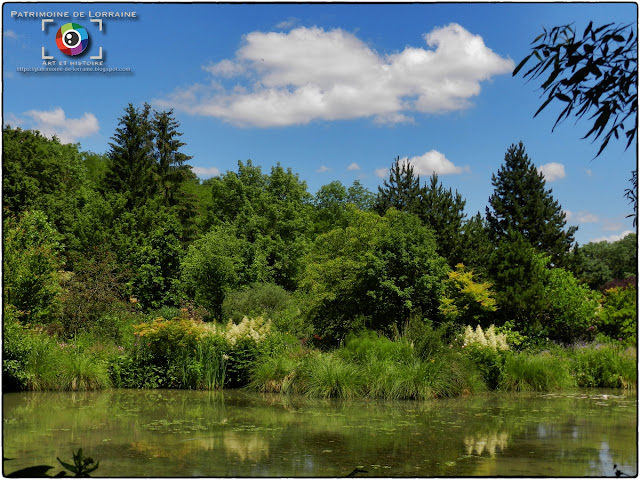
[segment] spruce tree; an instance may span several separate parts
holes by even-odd
[[[177,130],[179,123],[173,116],[173,110],[161,112],[155,112],[152,125],[155,137],[155,157],[159,191],[169,206],[177,205],[179,198],[179,186],[193,175],[189,165],[185,164],[191,157],[179,151],[186,144],[178,138],[183,134]]]
[[[105,188],[110,191],[123,194],[127,200],[127,208],[131,209],[144,204],[149,197],[153,195],[155,189],[154,174],[153,141],[153,134],[150,122],[150,106],[146,103],[142,109],[137,109],[130,103],[125,110],[125,114],[119,120],[119,125],[110,144],[111,149],[108,155],[109,163],[107,173],[104,180]]]
[[[560,206],[553,198],[551,189],[546,190],[544,176],[539,173],[525,151],[524,145],[521,141],[518,145],[512,145],[507,151],[504,162],[497,174],[491,175],[494,192],[489,199],[490,206],[486,207],[486,217],[488,222],[490,236],[495,244],[507,236],[509,230],[521,233],[533,247],[551,256],[553,265],[562,266],[567,265],[570,251],[574,242],[575,225],[565,230],[566,222],[565,215]]]

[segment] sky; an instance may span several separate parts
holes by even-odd
[[[559,108],[553,104],[534,118],[541,101],[540,83],[512,76],[513,69],[530,51],[532,41],[547,27],[572,23],[580,34],[591,20],[597,25],[613,22],[638,25],[636,3],[568,3],[555,3],[267,4],[143,3],[4,3],[2,37],[3,67],[3,124],[57,136],[64,143],[79,143],[82,150],[105,153],[128,103],[140,108],[146,102],[159,111],[173,109],[194,172],[202,179],[236,170],[238,161],[251,160],[266,173],[278,163],[298,174],[313,195],[321,186],[337,180],[348,187],[356,180],[375,193],[396,157],[409,160],[424,182],[435,172],[444,186],[463,195],[468,217],[484,212],[493,191],[491,176],[499,171],[509,146],[522,141],[529,157],[541,172],[567,217],[567,225],[579,226],[575,237],[579,244],[603,240],[614,241],[635,230],[629,217],[631,207],[623,195],[638,159],[635,145],[626,150],[624,141],[613,143],[596,159],[599,144],[582,138],[590,128],[588,120],[569,119],[552,130]],[[66,55],[55,39],[71,27],[89,41],[84,47],[71,37],[78,55]]]

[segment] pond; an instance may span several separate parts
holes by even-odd
[[[231,390],[222,392],[159,390],[110,390],[94,392],[32,392],[3,394],[3,456],[13,459],[4,463],[4,474],[35,464],[53,465],[52,474],[62,470],[55,457],[70,461],[72,451],[82,447],[85,454],[101,461],[93,476],[144,477],[301,477],[344,477],[357,468],[365,470],[356,477],[507,476],[615,476],[614,463],[624,474],[637,475],[637,397],[618,391],[593,390],[547,394],[495,394],[423,402],[345,401],[311,400],[299,397],[272,396]]]

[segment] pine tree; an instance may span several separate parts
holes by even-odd
[[[446,190],[438,180],[438,175],[434,173],[431,177],[429,187],[425,184],[420,193],[420,205],[418,215],[424,224],[432,228],[436,237],[438,253],[446,259],[452,267],[463,260],[461,256],[463,223],[465,216],[464,209],[466,202],[457,191],[453,194],[452,189]]]
[[[144,204],[149,197],[153,195],[155,189],[154,174],[153,141],[153,134],[150,122],[150,106],[146,103],[142,109],[137,109],[130,103],[125,110],[125,114],[119,120],[119,125],[110,144],[111,150],[108,154],[109,162],[108,171],[104,180],[105,188],[111,191],[124,194],[127,200],[127,208],[131,209]]]
[[[574,241],[575,225],[565,230],[565,215],[560,206],[553,198],[551,189],[546,190],[544,177],[535,167],[525,152],[524,146],[521,142],[511,146],[505,155],[505,162],[496,175],[492,175],[493,194],[489,199],[490,206],[486,207],[486,214],[491,239],[496,243],[507,236],[509,229],[521,233],[533,247],[551,256],[553,265],[562,266],[566,264]]]
[[[378,194],[375,202],[374,209],[379,215],[384,215],[388,209],[393,207],[397,210],[412,213],[417,213],[419,209],[421,191],[419,175],[414,175],[414,169],[408,161],[402,162],[398,156],[390,168],[389,180],[384,180],[383,185],[378,187]]]

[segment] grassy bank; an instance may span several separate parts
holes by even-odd
[[[130,318],[110,335],[86,333],[64,340],[51,331],[24,327],[8,318],[5,322],[5,352],[3,375],[5,389],[54,390],[85,390],[111,387],[209,389],[244,387],[255,391],[326,398],[428,399],[438,397],[453,397],[491,390],[508,391],[550,391],[580,387],[637,388],[637,356],[635,348],[625,348],[614,342],[585,344],[563,347],[551,344],[522,350],[509,347],[506,336],[491,329],[471,329],[452,335],[424,324],[413,326],[393,340],[372,332],[349,335],[337,349],[325,350],[272,328],[270,322],[259,318],[220,325],[202,322],[184,313],[170,321],[160,317]]]

